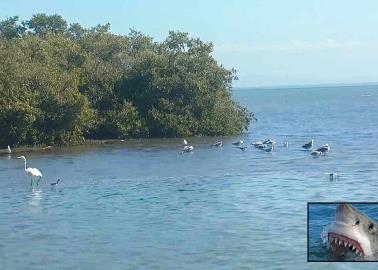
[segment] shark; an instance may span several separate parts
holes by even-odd
[[[332,253],[337,257],[351,256],[358,257],[368,260],[378,260],[378,224],[369,217],[351,205],[346,203],[342,203],[337,205],[336,212],[335,221],[328,226],[328,245]]]

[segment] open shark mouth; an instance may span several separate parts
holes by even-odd
[[[348,252],[353,252],[357,255],[359,255],[364,256],[364,252],[361,246],[357,241],[343,235],[337,234],[329,231],[328,236],[328,242],[332,250],[336,252],[337,253],[342,254]]]

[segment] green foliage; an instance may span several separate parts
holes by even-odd
[[[21,37],[25,32],[26,28],[22,25],[19,23],[19,19],[18,16],[12,16],[14,17],[10,17],[5,20],[0,22],[0,37],[2,38],[9,39]]]
[[[98,130],[103,133],[101,137],[104,138],[121,138],[138,137],[145,136],[147,131],[146,127],[142,121],[136,108],[129,102],[124,101],[124,103],[119,105],[117,108],[104,112],[104,117],[102,118],[102,122]]]
[[[25,22],[25,24],[30,30],[34,32],[35,35],[42,36],[46,35],[48,33],[52,33],[56,34],[65,32],[67,28],[67,23],[61,16],[56,14],[48,16],[48,15],[42,13],[34,15],[30,20],[29,20]]]
[[[152,38],[132,29],[127,36],[121,36],[110,33],[110,24],[101,25],[88,29],[76,23],[69,26],[60,15],[37,14],[27,21],[20,24],[17,17],[12,17],[0,22],[0,117],[0,145],[63,144],[81,143],[86,139],[145,137],[164,137],[206,135],[228,135],[237,134],[247,129],[253,115],[232,100],[231,91],[232,82],[236,77],[234,70],[228,70],[219,65],[212,56],[213,45],[190,37],[185,33],[171,31],[164,42],[154,42]]]
[[[21,142],[26,143],[31,143],[30,138],[34,136],[32,126],[36,118],[37,111],[31,107],[26,104],[17,102],[11,106],[7,107],[1,105],[0,112],[0,132],[2,135],[0,138],[0,144],[4,146],[7,144],[12,145],[17,145]]]

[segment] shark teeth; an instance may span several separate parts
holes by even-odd
[[[354,245],[352,244],[348,241],[344,239],[341,239],[337,237],[330,237],[329,240],[330,245],[337,245],[344,248],[348,249],[353,252],[357,255],[361,255],[364,253],[360,250]]]

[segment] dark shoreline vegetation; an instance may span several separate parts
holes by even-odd
[[[138,31],[131,29],[128,35],[116,35],[110,32],[110,24],[101,25],[88,29],[77,23],[69,24],[59,15],[36,14],[29,20],[21,22],[17,16],[8,18],[0,22],[0,146],[45,145],[64,145],[81,144],[89,140],[162,137],[197,136],[215,136],[234,135],[244,132],[254,118],[253,114],[233,100],[231,94],[232,80],[237,79],[235,69],[229,70],[218,64],[212,56],[213,44],[189,37],[187,33],[171,31],[163,42],[156,42],[150,37]]]

